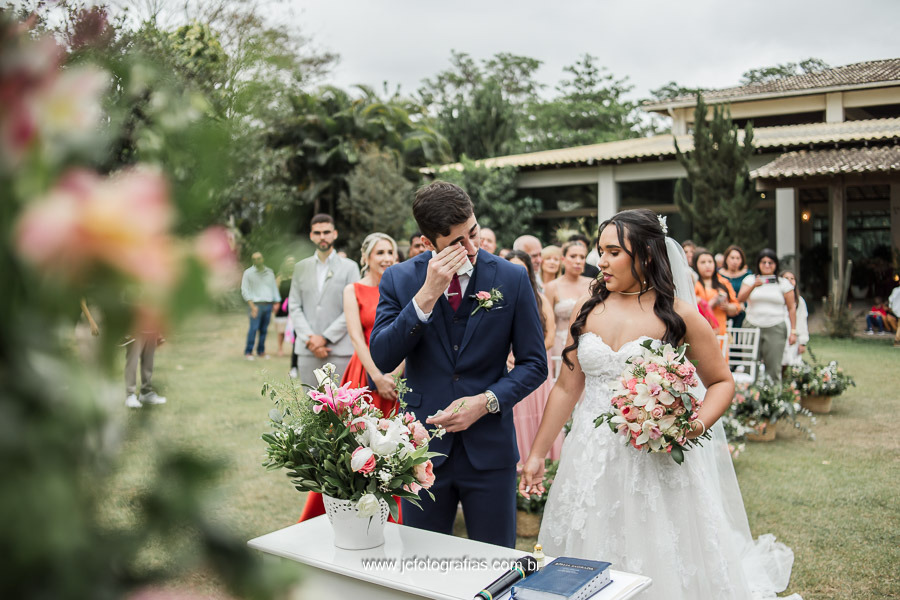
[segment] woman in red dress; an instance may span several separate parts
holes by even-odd
[[[375,365],[369,350],[369,339],[374,325],[376,310],[379,300],[379,285],[385,270],[397,261],[398,251],[396,242],[387,234],[375,232],[366,237],[363,243],[361,252],[362,278],[344,289],[343,300],[348,333],[355,351],[341,379],[341,385],[350,382],[353,387],[369,386],[373,403],[386,417],[394,414],[398,408],[397,395],[393,377],[403,372],[405,361],[392,373],[382,373]],[[300,521],[306,520],[324,514],[324,505],[320,494],[309,491]]]

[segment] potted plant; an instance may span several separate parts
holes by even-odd
[[[321,493],[329,519],[334,529],[336,546],[347,549],[364,549],[384,544],[383,529],[389,513],[397,519],[399,498],[404,498],[418,507],[419,492],[424,489],[434,499],[429,489],[434,481],[431,458],[439,454],[428,451],[430,440],[443,434],[441,427],[429,433],[412,413],[404,412],[403,394],[409,391],[403,380],[398,380],[402,411],[388,418],[370,403],[368,387],[350,388],[348,383],[340,387],[334,365],[326,364],[324,369],[315,371],[319,386],[306,391],[293,383],[265,383],[262,394],[271,398],[277,406],[268,413],[273,431],[262,436],[267,445],[266,468],[271,471],[284,468],[298,491]]]
[[[753,430],[744,435],[748,441],[766,442],[775,440],[775,423],[782,419],[790,420],[795,427],[805,432],[810,439],[814,439],[814,435],[809,427],[802,424],[798,419],[798,415],[812,416],[809,411],[801,407],[799,402],[800,396],[799,388],[793,382],[777,383],[768,377],[763,381],[758,381],[752,384],[736,383],[735,396],[728,414],[744,427]],[[810,426],[816,422],[811,418]]]
[[[812,412],[822,414],[830,412],[833,397],[840,395],[850,386],[855,386],[855,381],[843,371],[836,361],[830,361],[826,366],[816,362],[814,355],[811,355],[814,364],[804,363],[790,367],[789,375],[795,383],[802,394],[801,405]]]
[[[544,493],[539,496],[532,493],[528,499],[517,492],[516,500],[517,506],[517,535],[521,537],[536,537],[539,533],[542,516],[549,492],[559,466],[559,460],[545,459]],[[517,479],[517,491],[518,489],[518,477]]]

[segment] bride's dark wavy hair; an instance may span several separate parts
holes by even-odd
[[[616,228],[619,245],[632,259],[631,271],[636,280],[641,281],[636,265],[640,265],[647,285],[642,287],[639,297],[645,295],[651,286],[657,293],[653,311],[667,327],[662,341],[678,346],[686,333],[686,326],[683,320],[674,310],[675,288],[666,246],[666,238],[656,214],[646,209],[635,209],[620,212],[610,219],[601,223],[598,229],[597,251],[600,252],[599,237],[606,227],[612,226]],[[604,302],[610,293],[602,279],[596,279],[590,287],[591,296],[583,305],[570,329],[574,342],[563,350],[563,360],[570,369],[575,367],[567,355],[576,350],[588,316],[595,306]],[[626,247],[626,237],[631,246],[630,252]]]

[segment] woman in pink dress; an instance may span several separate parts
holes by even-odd
[[[544,331],[545,348],[548,352],[548,376],[543,384],[514,406],[513,415],[520,460],[528,456],[534,437],[538,430],[547,400],[554,383],[553,372],[553,364],[549,357],[556,335],[552,306],[536,288],[531,260],[528,254],[519,250],[514,250],[507,254],[506,259],[527,269],[534,291],[539,310]],[[547,457],[555,460],[559,458],[564,436],[561,432],[550,450]],[[510,369],[514,368],[514,357],[510,356]]]

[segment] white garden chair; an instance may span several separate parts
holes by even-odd
[[[727,333],[725,334],[715,336],[719,342],[721,352],[727,361],[729,354],[729,337]]]
[[[759,367],[758,362],[759,336],[759,328],[736,328],[728,327],[726,331],[728,336],[728,363],[733,372],[735,381],[740,382],[752,383],[756,381]]]

